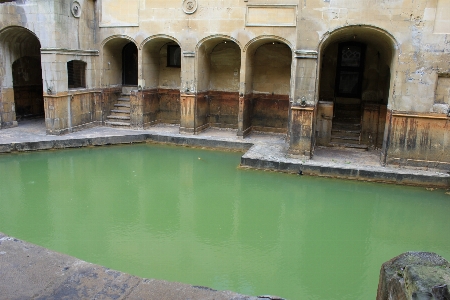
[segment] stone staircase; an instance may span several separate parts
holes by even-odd
[[[361,105],[359,100],[357,101],[337,101],[334,105],[334,115],[332,124],[331,139],[330,146],[336,147],[351,148],[364,150],[368,150],[368,146],[360,143],[361,135]]]
[[[115,127],[128,128],[131,126],[130,115],[130,93],[122,93],[118,100],[116,104],[114,104],[114,109],[111,110],[111,114],[107,116],[107,121],[105,121],[105,126]]]

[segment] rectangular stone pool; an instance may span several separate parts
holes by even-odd
[[[241,153],[215,151],[151,144],[131,145],[0,155],[0,232],[94,263],[143,277],[177,281],[253,295],[270,294],[290,299],[375,299],[379,272],[382,263],[405,251],[431,251],[450,259],[450,241],[443,237],[449,230],[450,196],[439,190],[310,177],[242,169],[238,168]]]

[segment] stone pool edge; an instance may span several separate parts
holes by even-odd
[[[263,297],[255,297],[242,295],[231,291],[219,291],[206,287],[153,279],[142,278],[83,261],[73,257],[63,254],[8,236],[0,232],[0,288],[1,293],[0,299],[59,299],[63,298],[80,299],[161,299],[192,299],[245,300],[268,299]]]
[[[450,188],[450,174],[427,172],[414,169],[401,168],[397,169],[380,167],[366,167],[362,165],[354,165],[350,166],[321,164],[310,160],[304,161],[300,159],[285,157],[279,153],[254,153],[255,143],[243,141],[233,141],[193,136],[183,136],[144,133],[140,134],[62,139],[0,144],[0,153],[5,153],[76,148],[94,146],[129,144],[149,142],[171,144],[190,147],[201,147],[215,149],[241,151],[246,153],[241,157],[240,167],[250,168],[325,177],[406,185],[440,188]]]
[[[443,188],[445,189],[450,187],[450,176],[439,174],[434,175],[430,174],[422,174],[419,172],[412,173],[403,171],[402,172],[389,169],[383,170],[379,170],[360,167],[328,166],[324,165],[312,164],[308,162],[300,163],[279,161],[275,160],[256,159],[245,156],[241,156],[241,167],[246,168],[264,170],[269,170],[295,174],[333,178],[373,182],[413,186],[437,188]]]

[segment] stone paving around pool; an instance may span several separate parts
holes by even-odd
[[[144,130],[136,130],[106,127],[95,127],[59,136],[45,134],[45,121],[37,119],[20,122],[18,127],[0,130],[0,153],[40,150],[61,149],[66,148],[147,142],[170,143],[186,146],[227,149],[246,151],[241,160],[241,167],[253,168],[309,175],[392,183],[399,184],[446,188],[450,188],[450,172],[436,169],[413,168],[389,166],[382,166],[380,162],[380,151],[374,150],[365,151],[327,147],[317,147],[312,159],[306,159],[302,157],[294,157],[288,153],[288,144],[286,140],[286,135],[280,134],[254,132],[244,138],[237,137],[236,130],[226,129],[210,128],[196,135],[179,134],[179,126],[163,124],[159,124]]]
[[[263,297],[253,297],[241,295],[230,291],[218,291],[205,287],[152,279],[145,279],[96,265],[62,254],[7,236],[0,232],[0,300],[25,299],[167,299],[180,300],[193,299],[242,300],[270,299]]]

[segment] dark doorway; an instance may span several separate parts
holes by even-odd
[[[122,81],[123,85],[130,85],[137,86],[138,82],[138,53],[136,45],[134,43],[130,42],[123,47],[122,54],[123,72]]]
[[[336,84],[335,95],[339,97],[357,98],[361,98],[361,90],[364,67],[365,45],[360,43],[342,43],[339,45],[336,75]]]
[[[16,116],[17,120],[32,117],[44,116],[44,111],[43,88],[42,79],[41,62],[40,57],[24,56],[15,61],[12,65],[13,81],[14,97]]]

